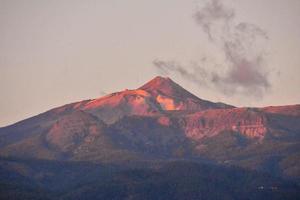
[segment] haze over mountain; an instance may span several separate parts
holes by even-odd
[[[223,103],[216,103],[207,101],[195,96],[177,84],[169,78],[157,77],[135,90],[126,90],[114,93],[95,99],[68,104],[0,129],[0,150],[2,170],[12,170],[7,163],[16,162],[19,166],[19,160],[49,160],[49,162],[89,162],[101,164],[132,166],[139,166],[146,162],[165,162],[173,160],[182,160],[231,167],[237,167],[269,174],[298,182],[300,178],[300,105],[295,105],[259,108],[239,108]]]

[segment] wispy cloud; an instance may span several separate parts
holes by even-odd
[[[204,62],[196,64],[192,66],[185,66],[175,61],[169,61],[155,60],[154,64],[160,72],[169,75],[175,73],[179,74],[182,78],[195,83],[200,87],[209,85],[227,95],[242,94],[252,95],[256,97],[262,97],[271,86],[269,79],[269,73],[265,65],[265,51],[264,46],[268,38],[267,33],[255,24],[244,22],[236,23],[236,15],[234,9],[223,4],[221,0],[210,0],[200,9],[195,12],[194,17],[196,24],[200,26],[210,42],[222,52],[225,59],[224,65],[218,67],[223,67],[225,70],[216,70],[215,68],[207,69]],[[191,71],[186,70],[191,69]]]
[[[204,69],[200,67],[195,64],[193,68],[193,71],[188,71],[187,68],[177,62],[173,61],[169,61],[155,60],[153,63],[162,75],[169,75],[173,73],[178,73],[181,77],[197,84],[202,85],[206,84],[207,74],[207,73]],[[194,72],[198,71],[197,72],[197,73]]]

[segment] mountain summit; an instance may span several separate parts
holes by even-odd
[[[138,89],[144,90],[150,93],[154,96],[156,97],[159,95],[161,95],[177,99],[179,99],[183,100],[187,98],[199,99],[199,98],[192,94],[168,77],[164,77],[158,76],[156,77]]]
[[[184,97],[182,98],[191,97],[196,97],[190,93],[186,90],[180,86],[172,80],[170,79],[171,78],[158,76],[153,79],[138,89],[144,90],[150,93],[155,96],[162,95],[172,97]]]
[[[214,109],[219,108],[231,108],[232,106],[210,102],[199,98],[192,94],[182,87],[169,78],[165,77],[158,76],[153,79],[138,89],[146,91],[151,94],[152,97],[156,99],[156,100],[161,106],[165,110],[178,110],[193,111],[197,111],[209,109],[214,108]]]
[[[107,123],[111,124],[125,116],[139,115],[142,116],[152,116],[165,113],[163,112],[180,111],[184,111],[188,112],[201,111],[209,109],[232,108],[233,106],[220,103],[215,103],[200,99],[186,90],[169,78],[158,76],[153,79],[139,88],[132,90],[126,90],[114,93],[95,99],[87,101],[74,105],[74,109],[84,110],[91,113]]]

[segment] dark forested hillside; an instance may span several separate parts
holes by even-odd
[[[179,200],[202,199],[297,199],[300,194],[298,185],[263,173],[249,171],[234,167],[222,167],[215,165],[183,161],[179,161],[139,163],[131,163],[126,166],[94,164],[85,162],[67,162],[35,160],[27,160],[1,159],[0,166],[1,185],[0,194],[1,199],[129,199],[177,199]]]

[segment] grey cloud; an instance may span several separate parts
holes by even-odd
[[[196,12],[194,16],[196,21],[202,28],[204,32],[208,35],[211,40],[214,40],[214,35],[212,32],[212,28],[215,23],[219,22],[223,23],[224,27],[222,28],[226,28],[226,25],[227,27],[229,21],[230,21],[234,18],[235,14],[233,10],[231,9],[226,8],[219,0],[212,0],[208,2],[207,3],[202,9],[197,12]]]
[[[194,71],[192,72],[191,72],[185,69],[188,69],[181,64],[180,64],[174,61],[167,61],[157,60],[153,61],[154,66],[159,70],[159,72],[163,74],[164,75],[171,75],[172,73],[176,73],[178,74],[185,79],[186,79],[197,84],[202,85],[206,83],[206,71],[199,67],[194,67]]]
[[[167,74],[176,73],[186,80],[196,83],[200,87],[209,85],[227,95],[244,94],[251,95],[257,97],[262,97],[267,90],[271,87],[269,80],[269,74],[267,68],[266,69],[264,42],[269,38],[266,32],[256,25],[245,22],[235,23],[235,13],[233,9],[227,7],[219,0],[210,0],[200,9],[194,15],[195,20],[202,29],[212,43],[214,45],[222,52],[226,60],[224,64],[227,70],[223,73],[218,72],[220,70],[204,68],[205,63],[201,63],[193,66],[184,66],[174,61],[154,61],[154,64],[159,71]],[[185,69],[191,68],[192,72]]]

